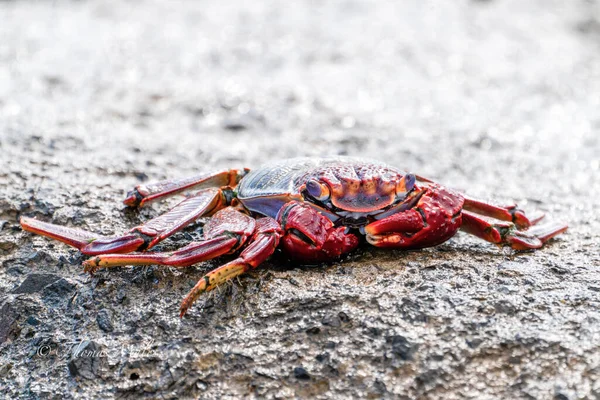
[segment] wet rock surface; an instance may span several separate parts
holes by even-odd
[[[600,112],[600,9],[597,1],[379,2],[375,5],[356,1],[235,3],[26,2],[0,2],[0,228],[0,392],[6,398],[84,397],[215,398],[227,397],[480,398],[598,398],[600,394],[600,220]],[[121,206],[125,193],[137,184],[221,167],[258,166],[264,161],[302,155],[322,156],[330,154],[371,156],[501,204],[516,200],[526,210],[546,212],[551,218],[569,222],[570,230],[537,252],[518,253],[496,247],[462,233],[437,248],[406,252],[363,248],[337,262],[311,267],[297,265],[278,253],[259,269],[200,299],[183,320],[178,317],[179,302],[200,277],[223,260],[179,270],[154,266],[118,268],[88,276],[81,269],[82,255],[63,244],[23,232],[17,222],[21,214],[113,236],[166,210],[172,200],[134,212]],[[162,250],[180,247],[197,236],[198,223],[159,245]]]

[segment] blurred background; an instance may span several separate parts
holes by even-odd
[[[598,265],[600,186],[600,4],[597,0],[361,1],[109,1],[0,1],[0,299],[8,305],[0,322],[19,327],[20,335],[0,334],[0,342],[15,343],[0,353],[12,368],[0,370],[8,394],[66,393],[61,380],[77,386],[82,393],[226,396],[405,396],[578,398],[599,396]],[[91,280],[81,273],[76,252],[20,232],[16,218],[23,214],[114,235],[165,210],[159,206],[131,216],[119,204],[126,191],[141,182],[183,176],[218,167],[254,167],[272,159],[333,154],[373,157],[481,197],[542,210],[572,226],[570,232],[541,252],[519,258],[463,234],[438,250],[407,253],[366,250],[348,263],[312,270],[293,270],[277,261],[243,283],[277,277],[261,289],[236,284],[185,323],[177,321],[175,310],[179,300],[207,266],[181,274],[155,268],[112,272]],[[113,357],[91,372],[93,383],[66,368],[66,361],[33,360],[28,354],[48,338],[89,338],[108,350],[149,337],[161,351],[176,350],[158,361]],[[78,300],[70,305],[8,294],[29,275],[41,271],[65,278]],[[322,322],[331,309],[345,313],[339,325]],[[115,328],[109,333],[96,323],[97,315],[109,315]],[[344,275],[348,286],[332,290],[330,277]],[[407,281],[439,282],[418,292]],[[241,314],[228,299],[251,304]],[[43,324],[34,329],[24,321],[32,314]],[[121,304],[118,293],[127,293],[132,303]],[[306,330],[315,326],[320,330],[308,340]],[[43,317],[61,309],[61,319]],[[298,286],[281,284],[291,275]],[[445,267],[427,269],[443,258]],[[365,279],[373,285],[359,291]],[[234,352],[253,360],[233,358]]]
[[[597,152],[600,65],[598,7],[596,1],[562,1],[384,2],[332,1],[228,3],[110,2],[7,2],[2,5],[0,91],[3,134],[4,138],[31,136],[58,142],[69,136],[81,141],[71,161],[75,169],[106,166],[105,161],[82,153],[98,148],[110,148],[113,169],[148,171],[147,161],[159,163],[164,156],[175,170],[150,172],[172,176],[219,164],[257,165],[268,159],[304,155],[351,154],[372,156],[426,174],[466,185],[479,174],[508,172],[526,181],[531,168],[548,174],[551,181],[570,174],[563,184],[581,184],[578,175],[585,169],[598,170],[597,162],[589,162]],[[516,196],[519,192],[502,182],[502,189]],[[542,166],[537,157],[557,161]]]

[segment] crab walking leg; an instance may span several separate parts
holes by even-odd
[[[120,237],[107,237],[97,234],[79,229],[62,226],[44,222],[31,218],[21,216],[20,223],[24,230],[55,239],[74,247],[78,249],[83,253],[89,255],[98,254],[109,251],[118,252],[130,252],[135,250],[144,245],[145,241],[142,237],[134,234],[127,234]]]
[[[91,244],[95,242],[95,247],[101,252],[103,248],[114,251],[129,252],[134,251],[144,244],[144,239],[134,234],[125,235],[120,237],[114,238],[107,237],[83,230],[53,224],[26,217],[21,217],[20,222],[23,229],[27,231],[61,241],[80,250],[85,254],[88,250]]]
[[[193,242],[186,246],[173,252],[158,253],[106,254],[93,257],[83,263],[85,272],[95,273],[97,269],[128,265],[146,265],[150,264],[167,265],[177,267],[185,267],[229,253],[233,252],[242,246],[255,231],[256,221],[249,216],[238,211],[230,206],[217,212],[204,226],[205,241]]]
[[[221,189],[210,188],[200,191],[193,197],[187,198],[165,213],[131,230],[132,233],[137,232],[151,239],[146,248],[150,248],[201,217],[210,215],[214,212],[221,209],[227,205],[227,200]]]
[[[240,240],[234,237],[222,237],[197,242],[193,242],[186,246],[176,251],[168,253],[153,253],[107,254],[94,257],[84,262],[84,272],[94,273],[101,268],[106,268],[129,265],[165,265],[183,268],[204,261],[209,260],[230,252],[237,247]]]
[[[137,186],[127,194],[124,204],[133,207],[142,206],[149,202],[179,193],[186,190],[193,189],[201,189],[211,187],[217,188],[226,186],[235,187],[244,175],[250,171],[247,169],[242,170],[232,169],[224,170],[203,173],[195,176],[178,179],[168,180]]]
[[[216,287],[258,266],[271,256],[277,247],[281,236],[281,229],[278,223],[272,218],[266,217],[256,221],[256,227],[254,235],[248,245],[238,258],[210,272],[203,277],[186,296],[181,305],[180,312],[180,317],[183,317],[191,306],[202,293],[212,290]]]
[[[493,205],[483,201],[467,197],[465,197],[465,202],[462,209],[504,221],[512,222],[520,229],[525,229],[539,222],[544,216],[543,212],[530,219],[525,214],[525,212],[519,209],[514,205],[504,207]]]
[[[105,237],[88,231],[47,223],[23,216],[20,221],[23,228],[28,231],[55,239],[77,248],[85,255],[96,255],[108,253],[127,253],[150,248],[159,242],[192,222],[198,218],[211,213],[223,207],[226,202],[225,197],[220,189],[207,189],[199,192],[196,196],[186,199],[167,212],[133,229],[127,234],[115,237]]]
[[[540,248],[546,242],[550,239],[559,234],[565,232],[568,228],[567,224],[557,223],[549,223],[541,225],[536,225],[524,231],[518,230],[516,225],[509,222],[493,224],[480,218],[476,215],[463,210],[463,222],[461,230],[479,237],[489,242],[501,245],[508,245],[517,250],[523,250]]]

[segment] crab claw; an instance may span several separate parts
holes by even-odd
[[[345,233],[345,228],[341,227],[335,228],[330,220],[309,206],[298,202],[289,202],[279,212],[277,219],[284,231],[282,242],[287,252],[304,261],[323,261],[333,259],[356,248],[360,240],[353,234]]]

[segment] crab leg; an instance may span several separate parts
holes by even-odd
[[[238,211],[230,206],[217,212],[204,226],[204,234],[205,240],[191,243],[184,247],[173,252],[155,253],[111,254],[98,255],[84,262],[84,271],[94,273],[97,269],[128,265],[146,265],[151,264],[166,265],[178,267],[185,267],[223,255],[234,251],[244,244],[255,231],[256,221],[249,216]]]
[[[522,210],[518,209],[516,205],[506,206],[507,207],[496,206],[483,201],[467,197],[465,197],[465,201],[462,209],[486,216],[494,218],[499,220],[512,222],[520,229],[524,229],[536,224],[538,222],[544,217],[543,213],[536,216],[535,218],[529,219]]]
[[[222,209],[228,202],[220,189],[211,188],[200,191],[193,197],[188,198],[184,200],[167,212],[139,226],[132,229],[131,232],[137,232],[144,236],[152,238],[146,248],[150,248],[179,230],[183,228],[202,216],[207,216],[218,210]]]
[[[95,255],[107,253],[125,253],[150,248],[162,240],[176,232],[200,217],[208,215],[224,206],[226,202],[225,197],[220,189],[213,188],[200,191],[193,197],[186,199],[167,212],[133,229],[127,234],[116,237],[106,237],[82,230],[48,223],[25,217],[20,220],[23,229],[58,240],[77,248],[85,255]]]
[[[216,287],[256,267],[265,261],[274,252],[278,245],[281,234],[281,229],[278,223],[272,218],[267,217],[256,220],[256,227],[254,235],[248,245],[238,258],[210,272],[200,279],[188,294],[183,301],[180,308],[180,317],[183,317],[194,302],[203,293],[212,290]]]
[[[462,211],[462,223],[461,230],[472,234],[492,243],[503,245],[508,245],[517,250],[523,250],[540,248],[543,244],[553,237],[567,230],[567,225],[559,223],[550,223],[542,225],[536,225],[524,231],[518,230],[516,225],[509,222],[492,224],[482,219],[476,215],[467,211]]]
[[[137,186],[127,194],[124,204],[133,207],[142,206],[151,201],[173,195],[189,189],[201,189],[211,187],[215,187],[219,188],[224,186],[235,187],[240,180],[249,170],[228,169],[228,170],[215,171],[201,174],[195,176],[172,180],[165,180],[153,183]]]
[[[106,268],[129,265],[165,265],[183,268],[204,261],[212,259],[232,251],[238,244],[240,240],[234,237],[226,237],[224,236],[203,241],[193,242],[186,246],[173,252],[165,253],[160,252],[156,253],[151,253],[107,254],[96,256],[84,262],[84,272],[94,273],[101,268]]]
[[[94,242],[94,248],[101,253],[104,247],[108,251],[114,251],[127,252],[134,251],[144,244],[144,239],[134,234],[130,234],[115,238],[107,237],[83,230],[48,223],[31,218],[21,216],[20,223],[24,230],[55,239],[77,248],[85,254],[88,254],[90,245]]]

